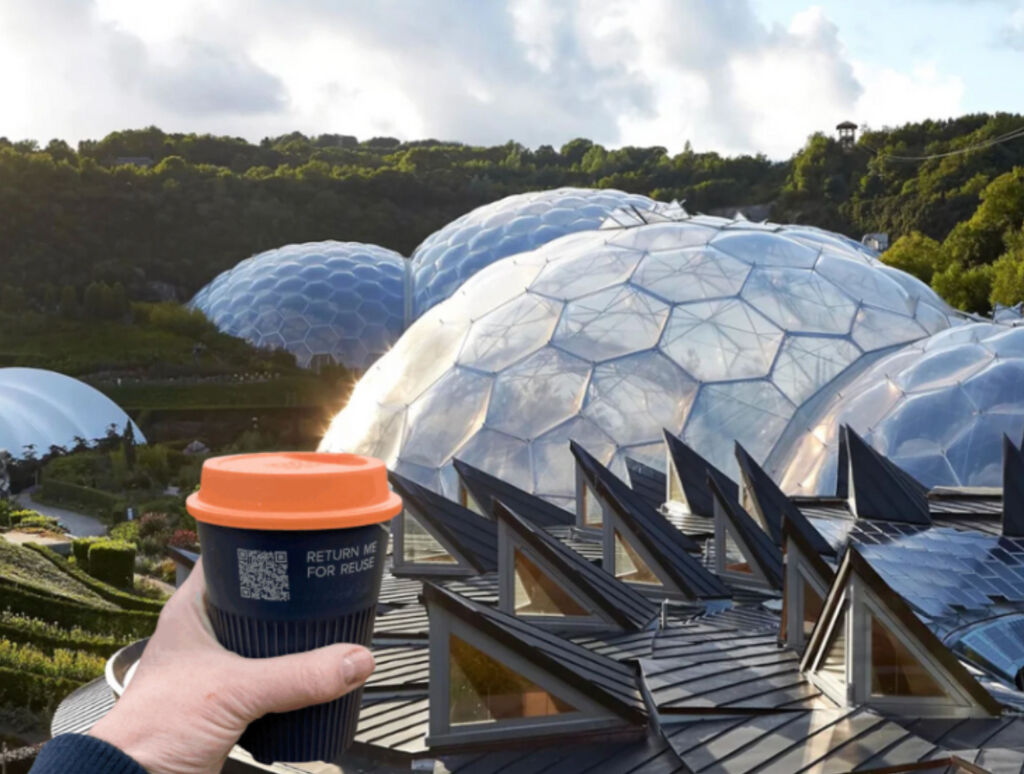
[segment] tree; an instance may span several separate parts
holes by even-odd
[[[997,303],[1010,306],[1024,300],[1024,228],[1007,236],[1008,250],[992,265],[992,290],[990,299],[993,304]]]
[[[93,281],[87,286],[83,298],[83,310],[86,319],[93,320],[103,319],[104,315],[104,290],[105,284]]]
[[[940,244],[935,240],[916,231],[901,237],[882,255],[882,259],[886,264],[907,272],[930,284],[935,273],[943,271],[950,263]]]
[[[933,289],[953,306],[968,312],[985,313],[990,310],[990,297],[992,293],[993,268],[989,265],[967,267],[955,262],[942,271],[934,275],[932,282]]]
[[[60,302],[60,312],[63,317],[71,319],[78,317],[79,313],[79,308],[77,294],[75,288],[70,285],[66,285],[61,289]]]

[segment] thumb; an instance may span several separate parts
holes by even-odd
[[[271,712],[285,712],[333,700],[361,686],[374,670],[375,664],[371,651],[361,646],[350,644],[336,644],[301,653],[261,659],[244,659],[240,678],[247,687],[247,700],[253,719]]]

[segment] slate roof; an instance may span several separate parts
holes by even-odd
[[[770,586],[781,591],[783,587],[783,561],[781,549],[741,506],[735,497],[723,491],[715,480],[709,477],[708,484],[715,499],[721,507],[724,516],[749,550],[748,560],[754,562]]]
[[[717,774],[796,774],[814,772],[888,772],[905,771],[906,764],[936,759],[949,759],[949,752],[915,736],[898,724],[866,709],[830,709],[822,708],[780,713],[698,717],[666,728],[665,736],[677,754],[692,773],[713,772]]]
[[[710,518],[713,516],[713,502],[706,483],[709,477],[713,478],[724,491],[732,492],[734,497],[739,497],[738,486],[734,481],[668,430],[664,430],[663,433],[669,454],[691,511],[696,514]]]
[[[527,492],[460,460],[454,459],[453,464],[461,480],[476,501],[485,509],[491,508],[492,499],[499,499],[518,513],[523,518],[543,527],[569,526],[575,523],[575,514]]]
[[[841,436],[847,448],[850,464],[850,479],[848,483],[852,508],[857,518],[890,521],[900,521],[913,524],[928,525],[931,521],[926,489],[910,476],[876,451],[848,426],[843,426]]]
[[[413,692],[425,693],[429,683],[429,649],[423,644],[417,645],[401,645],[378,647],[372,649],[376,663],[376,667],[364,687],[364,694],[383,694],[390,695],[400,692],[404,693]]]
[[[615,510],[618,516],[650,553],[659,559],[660,565],[676,584],[692,598],[699,599],[729,597],[729,589],[705,568],[689,552],[701,550],[694,541],[673,527],[664,516],[648,506],[623,482],[576,443],[572,442],[570,448],[585,475],[598,492]]]
[[[676,755],[665,738],[658,734],[653,734],[644,739],[635,741],[591,743],[585,745],[549,744],[531,744],[512,750],[445,757],[445,763],[451,774],[515,774],[522,773],[570,774],[686,774],[690,771]]]
[[[627,456],[625,460],[630,487],[653,508],[658,509],[662,506],[666,498],[667,478],[666,474],[635,459]]]
[[[393,488],[414,511],[417,518],[424,526],[442,536],[480,573],[495,571],[497,567],[497,528],[494,522],[394,472],[389,472],[388,476]]]
[[[646,710],[638,688],[635,671],[628,666],[522,621],[515,617],[458,596],[434,584],[424,584],[424,596],[428,606],[437,605],[495,639],[525,659],[534,663],[569,684],[609,710],[632,723],[646,723]]]
[[[624,629],[638,630],[650,623],[656,612],[656,606],[636,590],[590,562],[518,515],[514,510],[505,507],[499,503],[495,511],[497,518],[504,521],[521,540],[572,582],[576,589],[590,604]]]

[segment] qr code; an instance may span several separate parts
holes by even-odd
[[[237,548],[241,598],[274,601],[288,601],[290,597],[287,555],[287,551],[269,551]]]

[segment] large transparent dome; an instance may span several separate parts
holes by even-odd
[[[994,323],[974,323],[947,330],[888,354],[838,391],[807,424],[807,430],[770,465],[786,490],[798,494],[826,494],[835,490],[839,427],[845,422],[887,457],[928,486],[1000,486],[1002,481],[1002,435],[1006,433],[1018,444],[1024,429],[1024,328]]]
[[[326,241],[291,245],[252,256],[216,277],[194,297],[190,305],[203,311],[222,332],[244,338],[257,347],[282,348],[294,354],[299,365],[307,368],[315,356],[327,356],[350,369],[365,370],[400,337],[404,326],[406,261],[400,254],[378,246],[351,242]]]
[[[601,190],[565,187],[557,189],[513,195],[473,210],[455,220],[431,235],[415,250],[411,259],[414,293],[414,312],[416,317],[451,296],[462,282],[483,268],[507,256],[533,249],[566,234],[598,228],[604,219],[616,208],[633,207],[645,210],[653,208],[657,203],[648,197],[612,189]]]
[[[641,225],[570,234],[531,252],[509,257],[475,274],[450,299],[424,314],[358,384],[348,405],[335,419],[321,446],[328,451],[350,450],[381,457],[401,474],[454,496],[453,456],[554,501],[569,500],[573,491],[572,459],[567,444],[572,438],[623,474],[626,454],[663,469],[662,427],[671,429],[721,468],[732,471],[734,438],[763,461],[793,417],[830,381],[868,354],[900,345],[949,327],[953,313],[925,284],[888,267],[844,239],[820,231],[703,217],[688,218],[679,210],[681,219]]]
[[[23,457],[28,446],[32,446],[37,457],[45,455],[51,445],[73,447],[78,437],[90,442],[104,437],[112,424],[120,434],[131,420],[123,410],[105,395],[86,383],[56,372],[38,369],[13,367],[0,369],[0,450],[6,450],[16,459]],[[138,442],[145,443],[145,439],[140,429],[132,423],[134,435]]]

